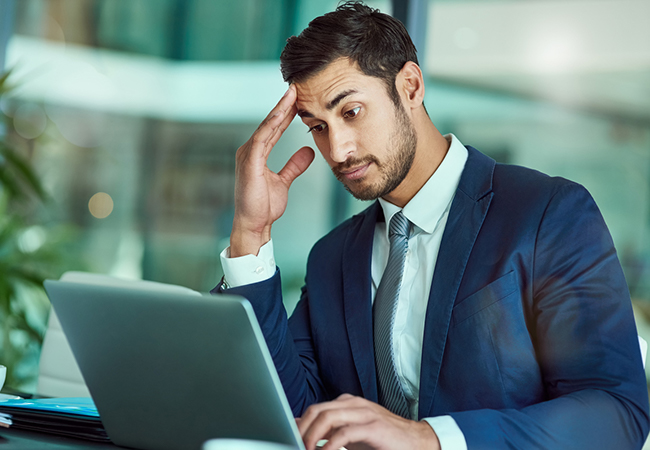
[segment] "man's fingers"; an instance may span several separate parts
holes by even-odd
[[[342,429],[347,428],[353,425],[366,425],[374,420],[375,415],[364,408],[336,408],[332,409],[327,409],[319,412],[306,429],[300,431],[306,445],[308,449],[313,444],[315,444],[322,439],[331,439],[339,433]],[[339,449],[340,445],[334,448]]]
[[[309,147],[303,147],[295,153],[278,173],[278,174],[288,187],[290,186],[293,181],[307,169],[314,159],[315,155],[314,151]]]
[[[248,141],[238,149],[236,155],[237,167],[245,165],[245,161],[252,160],[257,161],[268,157],[267,143],[277,128],[282,122],[284,118],[284,114],[281,110],[269,120],[258,128]]]
[[[301,431],[301,434],[307,430],[313,421],[314,421],[323,413],[330,410],[338,410],[353,409],[358,410],[363,409],[372,410],[377,405],[374,403],[362,398],[348,394],[343,394],[332,401],[315,404],[309,407],[298,423],[299,430]],[[309,147],[302,147],[294,156],[306,149],[311,150]]]
[[[351,449],[418,448],[440,448],[434,430],[426,423],[407,420],[395,415],[379,405],[362,398],[345,394],[340,396],[335,400],[310,406],[298,422],[298,427],[307,449],[313,450],[317,442],[322,439],[327,439],[328,443],[324,446],[322,450],[336,450],[343,446]]]
[[[297,97],[296,89],[294,85],[290,85],[289,87],[274,109],[281,110],[285,111],[295,104]],[[272,112],[268,115],[272,115],[273,111]]]
[[[253,134],[250,140],[253,150],[259,149],[261,151],[265,150],[269,141],[275,134],[278,128],[282,123],[286,117],[286,112],[282,110],[276,112],[273,116],[263,123],[260,126]]]
[[[291,85],[289,89],[285,94],[281,100],[258,127],[249,141],[250,145],[249,148],[251,152],[267,157],[271,149],[289,125],[295,116],[296,112],[295,102],[296,100],[295,88]]]
[[[318,419],[321,414],[329,410],[333,409],[337,409],[339,407],[335,401],[331,401],[317,404],[315,404],[309,407],[297,423],[301,436],[304,437],[307,430],[311,427],[313,422]],[[307,147],[303,147],[295,154],[297,154]]]
[[[353,443],[369,445],[362,448],[375,448],[372,442],[381,442],[382,429],[379,427],[377,422],[370,423],[356,424],[344,426],[337,429],[329,436],[328,441],[322,448],[322,450],[338,450],[343,447],[348,446]]]
[[[283,111],[285,112],[291,108],[295,104],[297,96],[295,86],[291,85],[280,100],[270,112],[262,122],[258,128],[258,130],[271,120],[278,112]]]
[[[268,154],[276,144],[293,120],[297,112],[297,107],[293,104],[289,109],[284,115],[284,118],[278,127],[275,128],[274,132],[267,141],[266,148]]]

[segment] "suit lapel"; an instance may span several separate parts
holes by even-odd
[[[443,235],[432,282],[425,320],[420,385],[419,418],[426,417],[433,413],[433,404],[453,307],[460,284],[471,252],[488,210],[492,197],[492,178],[495,162],[471,147],[467,147],[469,154],[450,211],[448,220]]]
[[[381,209],[380,204],[376,202],[364,212],[363,218],[357,227],[351,227],[345,241],[342,266],[343,270],[343,295],[345,319],[354,362],[362,389],[364,398],[377,402],[378,400],[374,355],[371,294],[371,267],[373,238],[378,215]]]

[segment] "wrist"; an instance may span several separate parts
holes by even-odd
[[[421,443],[422,444],[418,447],[424,450],[441,450],[440,442],[437,435],[434,430],[428,422],[423,420],[417,422],[420,428]]]
[[[271,239],[271,227],[269,226],[259,231],[253,231],[243,230],[234,224],[230,238],[230,257],[234,258],[251,254],[257,256],[261,247]]]

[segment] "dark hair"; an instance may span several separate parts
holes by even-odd
[[[387,83],[389,94],[393,100],[399,102],[399,98],[395,85],[395,77],[407,61],[418,63],[415,46],[411,40],[405,27],[399,20],[356,1],[340,4],[336,10],[316,18],[297,36],[290,37],[280,57],[282,76],[287,83],[302,82],[322,70],[329,64],[338,58],[345,57],[356,63],[364,74],[382,79]]]

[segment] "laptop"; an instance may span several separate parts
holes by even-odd
[[[146,450],[198,450],[206,440],[214,438],[236,438],[285,444],[297,449],[305,449],[268,349],[250,303],[241,297],[224,295],[214,296],[182,291],[166,292],[152,289],[46,280],[44,285],[108,434],[114,444]]]

